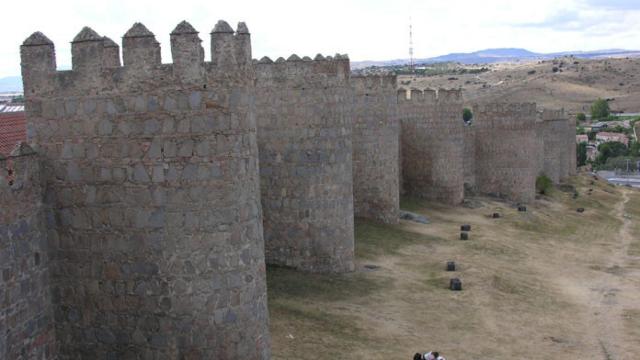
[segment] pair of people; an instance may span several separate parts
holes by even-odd
[[[439,352],[435,351],[434,352],[430,352],[422,354],[418,353],[417,352],[414,356],[414,360],[446,360],[444,357],[440,356]]]

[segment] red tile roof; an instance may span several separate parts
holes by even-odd
[[[0,154],[7,155],[14,149],[17,143],[24,141],[26,141],[26,117],[24,112],[9,112],[5,113],[0,113]]]

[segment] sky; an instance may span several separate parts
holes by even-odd
[[[218,19],[224,19],[235,28],[238,21],[245,21],[252,34],[253,58],[287,56],[292,54],[305,55],[347,53],[352,61],[408,58],[409,36],[409,22],[413,24],[414,58],[425,58],[456,52],[468,52],[490,48],[516,47],[538,52],[581,51],[617,48],[640,50],[640,0],[391,0],[239,0],[215,1],[181,0],[177,1],[115,0],[49,0],[45,1],[19,0],[7,8],[0,26],[0,77],[20,75],[19,45],[34,31],[41,31],[55,43],[58,69],[70,69],[70,42],[83,26],[89,26],[97,32],[121,43],[121,36],[136,22],[142,22],[155,34],[162,47],[162,62],[171,63],[169,34],[180,21],[187,20],[199,31],[208,60],[209,34]]]

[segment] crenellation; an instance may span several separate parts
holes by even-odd
[[[173,69],[175,77],[185,83],[201,83],[204,78],[204,50],[201,45],[201,41],[196,30],[187,22],[183,21],[177,25],[170,35],[171,48],[173,63]]]
[[[121,67],[120,58],[119,46],[111,39],[105,36],[103,37],[104,41],[103,60],[102,67],[104,68]]]
[[[40,32],[35,32],[24,41],[20,48],[23,85],[25,94],[33,94],[50,91],[53,84],[53,77],[56,72],[56,63],[55,48],[53,42]]]
[[[135,23],[125,34],[122,39],[123,43],[123,61],[124,65],[138,69],[141,71],[147,71],[161,64],[161,59],[160,44],[156,40],[154,34],[150,31],[141,23]]]

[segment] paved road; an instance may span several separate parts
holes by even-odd
[[[634,175],[621,175],[611,171],[600,171],[596,173],[600,177],[607,180],[610,183],[618,185],[629,185],[635,188],[640,188],[640,174]]]

